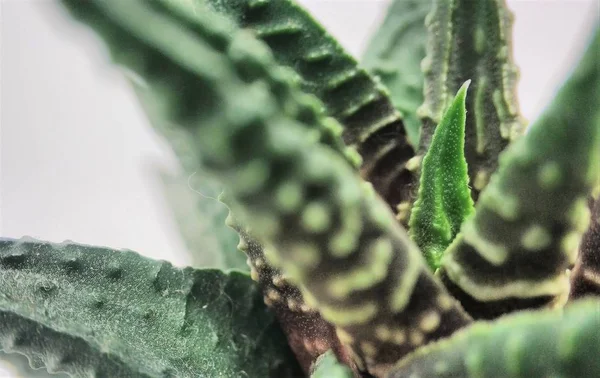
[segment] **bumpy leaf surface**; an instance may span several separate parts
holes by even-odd
[[[254,45],[241,43],[223,43],[231,38],[230,29],[223,27],[223,21],[200,8],[194,15],[195,24],[182,24],[179,17],[157,10],[150,4],[134,0],[123,2],[119,0],[86,2],[67,1],[76,15],[92,25],[106,40],[115,60],[126,64],[144,79],[163,100],[170,120],[192,134],[205,167],[221,180],[239,207],[241,220],[267,248],[265,252],[300,288],[309,305],[318,309],[324,318],[337,326],[339,338],[351,348],[360,367],[381,375],[401,356],[428,341],[447,336],[470,320],[446,293],[443,287],[428,271],[418,249],[396,222],[387,205],[369,191],[347,162],[338,153],[318,142],[318,134],[307,132],[310,127],[282,109],[268,84],[244,75],[256,67],[255,60],[238,57],[253,57]],[[194,90],[182,91],[181,82]],[[202,38],[198,30],[205,30]]]
[[[446,252],[442,262],[450,286],[467,311],[476,316],[493,317],[505,312],[521,308],[561,303],[568,295],[569,285],[567,269],[574,264],[582,234],[586,231],[589,219],[587,200],[600,175],[600,70],[598,66],[597,54],[600,49],[600,31],[596,35],[576,69],[560,90],[550,106],[532,126],[528,133],[512,145],[502,154],[498,171],[482,194],[476,208],[475,216],[466,221],[456,239]]]
[[[89,376],[102,377],[229,377],[240,376],[263,377],[298,377],[301,372],[274,317],[263,304],[259,288],[242,272],[223,273],[217,270],[177,269],[167,262],[150,260],[130,251],[119,251],[70,243],[55,244],[27,239],[14,240],[0,239],[0,344],[3,350],[26,354],[35,368],[45,367],[50,371],[64,371],[75,377]]]
[[[465,99],[469,82],[466,82],[459,90],[453,102],[447,110],[440,123],[435,130],[435,134],[423,162],[418,196],[413,209],[410,221],[410,235],[420,248],[433,271],[437,270],[444,251],[455,237],[465,219],[473,213],[474,209],[468,182],[467,166],[464,155],[465,107]]]
[[[524,129],[524,123],[520,116],[515,92],[518,72],[512,58],[512,16],[504,0],[435,0],[433,10],[426,20],[429,33],[427,53],[422,66],[425,77],[425,102],[418,112],[423,120],[420,144],[420,153],[425,152],[431,141],[435,127],[440,121],[444,111],[461,85],[467,80],[472,80],[466,106],[467,110],[465,151],[475,200],[487,184],[491,175],[497,168],[499,155],[511,141],[519,137]]]
[[[360,171],[364,178],[372,183],[375,189],[394,210],[401,204],[399,214],[404,222],[408,221],[408,214],[412,200],[416,165],[407,163],[415,156],[415,151],[408,141],[400,113],[396,110],[387,90],[380,82],[358,65],[355,59],[346,52],[332,36],[293,0],[193,0],[193,4],[207,3],[215,10],[225,15],[267,43],[278,63],[292,68],[297,75],[302,89],[321,99],[327,113],[339,121],[344,128],[343,135],[345,143],[356,148],[364,160]]]
[[[566,377],[593,378],[600,376],[600,315],[600,302],[594,299],[571,304],[561,311],[535,312],[531,311],[507,316],[492,323],[483,322],[477,323],[445,340],[425,346],[399,363],[387,378],[419,377],[424,378],[495,378],[499,377],[526,378]]]
[[[384,21],[372,38],[369,43],[361,63],[368,70],[379,77],[390,91],[390,96],[394,105],[402,114],[408,138],[413,147],[418,148],[421,121],[417,114],[417,109],[423,102],[424,98],[423,91],[424,79],[421,69],[421,62],[425,56],[425,49],[427,38],[427,31],[425,25],[425,18],[432,8],[433,0],[394,0],[389,7]]]
[[[313,378],[352,378],[354,377],[351,370],[346,366],[340,363],[333,352],[329,351],[324,354],[316,361],[314,369],[310,377]]]

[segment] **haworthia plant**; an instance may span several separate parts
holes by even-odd
[[[518,72],[512,58],[511,37],[512,15],[506,6],[504,0],[435,0],[433,8],[426,21],[428,32],[427,55],[422,64],[425,81],[425,102],[418,112],[423,121],[419,150],[426,151],[429,146],[433,133],[453,95],[466,80],[471,80],[470,95],[467,99],[467,112],[465,150],[473,192],[474,200],[487,184],[491,175],[497,168],[499,155],[509,143],[519,137],[525,128],[520,116],[515,93]]]
[[[263,304],[260,291],[247,275],[239,272],[224,273],[217,270],[179,269],[164,261],[153,261],[130,251],[119,251],[70,243],[53,244],[30,239],[1,239],[0,247],[0,344],[5,351],[22,353],[28,356],[33,367],[45,367],[51,372],[64,371],[74,376],[119,377],[213,377],[224,376],[297,377],[300,371],[273,316]],[[264,359],[264,354],[275,358]]]
[[[578,254],[581,237],[588,227],[589,214],[587,198],[600,176],[600,76],[597,59],[600,46],[600,28],[571,78],[564,84],[551,105],[531,127],[527,134],[505,151],[501,157],[500,166],[479,200],[475,216],[463,224],[461,233],[446,252],[443,262],[444,273],[451,282],[464,307],[471,313],[484,317],[495,317],[509,310],[544,305],[551,301],[564,300],[569,292],[568,268],[574,264]],[[585,97],[585,102],[578,98],[577,93]]]
[[[433,271],[439,268],[441,258],[446,248],[455,237],[465,219],[473,213],[473,205],[468,184],[467,166],[464,156],[465,104],[469,82],[466,82],[459,90],[454,100],[447,110],[440,123],[436,128],[431,147],[423,160],[418,197],[413,209],[409,224],[411,237],[421,249]]]
[[[568,306],[563,310],[541,314],[529,311],[507,317],[495,323],[477,323],[448,339],[425,347],[411,355],[397,365],[389,375],[388,378],[420,377],[425,378],[448,378],[461,377],[494,378],[498,377],[525,378],[565,377],[592,378],[600,376],[600,333],[600,303],[596,301],[582,301]]]
[[[290,118],[276,104],[276,99],[263,87],[239,80],[246,62],[240,60],[237,67],[226,61],[224,54],[197,38],[199,33],[188,33],[182,28],[171,28],[169,37],[187,43],[195,49],[182,56],[173,54],[165,36],[167,25],[174,25],[177,19],[142,2],[104,2],[74,6],[77,15],[85,19],[105,37],[115,59],[126,63],[172,104],[182,105],[183,96],[176,86],[187,69],[186,82],[214,100],[209,103],[196,102],[193,114],[177,106],[169,114],[172,121],[194,134],[205,166],[221,179],[245,216],[241,221],[249,223],[257,236],[272,245],[270,258],[301,287],[305,299],[311,298],[309,305],[318,306],[323,317],[335,325],[345,335],[342,339],[356,355],[361,366],[375,372],[382,371],[402,355],[426,341],[444,336],[467,323],[467,318],[427,271],[418,251],[394,221],[392,213],[372,194],[365,192],[357,177],[343,158],[315,140],[298,121]],[[391,334],[408,334],[408,343],[398,338],[381,338],[367,331],[374,322]],[[211,70],[195,67],[192,58],[196,55],[212,59]],[[198,11],[195,24],[200,30],[211,26]],[[139,64],[151,56],[155,59],[162,54],[161,64],[151,66]],[[148,25],[164,24],[161,34],[147,33]],[[432,295],[428,299],[411,300],[418,293],[425,290]],[[248,45],[237,45],[239,56],[249,56]],[[129,42],[116,32],[122,27],[128,30]],[[249,107],[239,100],[249,97],[255,106]],[[420,318],[435,319],[422,327]],[[331,241],[322,238],[323,233],[335,235]],[[441,319],[451,326],[439,329]],[[168,80],[156,80],[167,74],[174,75]],[[389,294],[377,297],[372,295],[383,290]],[[216,80],[228,91],[217,89]],[[133,19],[126,14],[136,14],[139,18]],[[338,271],[344,265],[349,272]],[[138,61],[128,56],[135,53]],[[290,188],[298,195],[291,197]],[[296,230],[291,235],[283,230]],[[251,141],[252,149],[244,148]],[[326,280],[314,279],[329,276]],[[160,73],[153,67],[161,67]]]
[[[92,27],[104,39],[115,62],[123,65],[152,126],[167,139],[181,162],[184,177],[196,179],[185,192],[198,191],[197,205],[192,205],[214,235],[184,231],[196,261],[223,261],[223,268],[238,268],[247,256],[251,277],[237,271],[180,269],[127,252],[67,243],[56,244],[27,240],[0,240],[0,333],[3,349],[25,352],[35,367],[67,371],[73,376],[334,377],[558,376],[591,377],[598,376],[597,298],[567,307],[563,314],[531,308],[562,305],[568,296],[569,270],[576,258],[579,239],[584,235],[576,267],[570,275],[573,297],[598,294],[598,204],[590,215],[586,200],[597,195],[600,174],[600,77],[594,54],[598,49],[599,31],[583,60],[529,134],[516,141],[523,129],[514,92],[515,69],[511,59],[509,11],[502,0],[394,1],[380,31],[375,33],[364,61],[375,75],[360,67],[310,15],[291,0],[61,0],[72,16]],[[503,318],[491,323],[472,323],[472,318]],[[519,309],[530,309],[525,315],[506,315]],[[418,71],[426,39],[427,55]],[[420,133],[418,156],[413,148]]]
[[[416,111],[423,102],[424,78],[421,72],[421,62],[425,57],[427,34],[425,24],[426,15],[430,12],[433,0],[393,0],[390,5],[386,16],[381,26],[371,39],[361,62],[365,68],[377,75],[390,91],[390,96],[395,107],[402,113],[408,138],[414,148],[418,148],[421,123]]]

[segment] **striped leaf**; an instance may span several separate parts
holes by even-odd
[[[509,143],[521,135],[524,130],[524,123],[520,115],[515,93],[518,72],[512,58],[512,16],[504,0],[435,0],[433,9],[426,22],[429,33],[426,57],[421,65],[425,76],[425,102],[418,112],[423,121],[419,152],[424,153],[430,144],[435,128],[459,87],[467,80],[471,80],[470,94],[466,104],[467,111],[465,153],[468,165],[470,180],[473,186],[473,199],[477,199],[480,191],[487,185],[491,174],[497,169],[499,155]]]
[[[459,90],[453,102],[447,110],[439,125],[436,127],[434,136],[423,162],[418,196],[414,206],[410,220],[410,236],[420,248],[433,271],[438,269],[444,251],[456,236],[466,218],[472,214],[474,209],[468,184],[467,166],[464,155],[465,111],[466,92],[470,82],[466,82]]]
[[[600,73],[597,62],[597,53],[600,48],[600,32],[597,33],[575,71],[562,87],[549,107],[532,126],[527,134],[508,148],[502,155],[499,169],[477,203],[475,216],[463,225],[461,232],[444,256],[442,263],[447,282],[467,311],[477,317],[493,317],[512,310],[560,303],[568,296],[569,284],[567,269],[575,262],[581,237],[587,228],[589,216],[587,200],[600,175]]]
[[[239,221],[250,226],[254,236],[266,247],[265,254],[298,286],[309,305],[319,310],[323,318],[336,326],[338,335],[353,353],[358,366],[380,376],[400,357],[426,342],[447,336],[470,320],[429,272],[418,250],[395,220],[387,205],[369,191],[344,158],[318,141],[318,134],[306,131],[311,127],[278,106],[278,97],[265,81],[248,79],[245,73],[254,71],[256,59],[239,59],[253,55],[255,44],[234,42],[245,34],[232,34],[226,23],[203,9],[189,16],[194,18],[194,29],[183,23],[175,8],[172,15],[142,1],[99,0],[82,3],[71,0],[67,2],[76,16],[92,25],[105,39],[115,60],[125,64],[143,78],[165,104],[165,111],[172,123],[191,133],[204,166],[220,179],[239,208]],[[234,38],[231,44],[223,43],[224,38]],[[185,83],[191,90],[182,90],[181,83]]]
[[[0,239],[0,349],[25,354],[35,369],[45,367],[50,372],[64,371],[74,377],[90,376],[101,377],[200,377],[237,376],[241,370],[254,377],[298,377],[301,373],[273,316],[263,304],[259,289],[247,275],[239,272],[223,273],[217,270],[177,269],[167,262],[150,260],[130,251],[120,251],[71,243],[53,244],[30,239]]]
[[[423,378],[495,378],[499,377],[526,378],[566,377],[593,378],[600,376],[600,331],[600,302],[595,299],[574,303],[559,311],[535,312],[531,311],[508,316],[492,323],[483,322],[477,323],[447,339],[420,349],[396,365],[388,378],[418,377]]]
[[[361,174],[402,218],[403,222],[409,221],[406,214],[410,209],[413,193],[415,162],[409,163],[416,153],[413,147],[408,141],[403,121],[389,96],[389,91],[369,73],[359,66],[355,59],[346,52],[334,38],[303,9],[293,0],[171,0],[200,5],[204,3],[236,22],[239,27],[249,30],[268,45],[278,63],[293,69],[303,90],[318,97],[322,102],[327,114],[338,120],[343,127],[343,137],[346,144],[357,149],[363,160]],[[396,210],[399,204],[401,210]]]

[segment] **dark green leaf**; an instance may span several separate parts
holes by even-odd
[[[423,102],[423,91],[424,79],[421,69],[421,62],[425,56],[425,49],[427,37],[427,31],[425,25],[425,17],[431,11],[433,0],[394,0],[388,8],[386,17],[378,30],[371,39],[362,60],[363,66],[381,79],[390,91],[390,96],[395,107],[402,113],[408,138],[411,144],[416,148],[418,147],[421,121],[417,115],[417,109]]]
[[[587,300],[569,305],[564,310],[543,312],[533,311],[507,316],[493,323],[482,322],[477,323],[445,340],[425,346],[397,364],[388,378],[418,377],[423,378],[496,378],[500,377],[523,378],[570,377],[585,378],[596,378],[600,376],[600,315],[600,302],[596,300]]]
[[[166,262],[150,260],[130,251],[120,251],[71,243],[53,244],[28,239],[14,240],[1,239],[0,245],[0,344],[3,350],[26,354],[34,367],[46,367],[50,371],[64,371],[74,376],[121,377],[230,377],[242,375],[253,377],[297,377],[301,374],[283,335],[272,315],[262,302],[260,291],[247,275],[239,272],[223,273],[217,270],[178,269]]]
[[[459,90],[453,102],[446,111],[440,123],[437,127],[428,151],[423,160],[418,197],[415,203],[410,220],[410,235],[420,248],[433,271],[438,269],[443,253],[459,231],[462,224],[474,211],[473,202],[471,198],[467,170],[467,164],[464,157],[465,105],[466,93],[470,82],[466,82]]]
[[[499,155],[510,142],[521,136],[524,130],[524,123],[519,113],[518,102],[515,94],[518,71],[512,59],[512,15],[508,9],[505,0],[435,0],[433,9],[426,22],[429,32],[427,55],[423,62],[423,71],[425,75],[425,102],[418,112],[423,120],[419,153],[425,152],[431,141],[435,128],[459,87],[467,80],[472,80],[470,94],[466,104],[467,111],[465,153],[475,201],[483,188],[488,184],[490,176],[497,168]]]
[[[498,171],[482,194],[476,208],[475,216],[466,221],[456,239],[444,256],[441,264],[464,308],[476,317],[493,317],[515,309],[540,306],[564,300],[568,294],[569,282],[567,270],[575,261],[581,236],[586,230],[589,219],[587,200],[600,175],[600,71],[596,54],[600,49],[600,31],[596,36],[575,71],[562,87],[549,107],[532,126],[527,134],[512,145],[502,154]]]

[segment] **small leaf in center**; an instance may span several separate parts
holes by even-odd
[[[469,180],[464,150],[466,110],[465,106],[466,92],[471,80],[463,84],[435,130],[432,141],[423,161],[418,196],[409,222],[411,239],[421,248],[430,267],[435,271],[439,266],[443,253],[459,231],[461,225],[467,217],[473,213],[474,205],[470,195]]]

